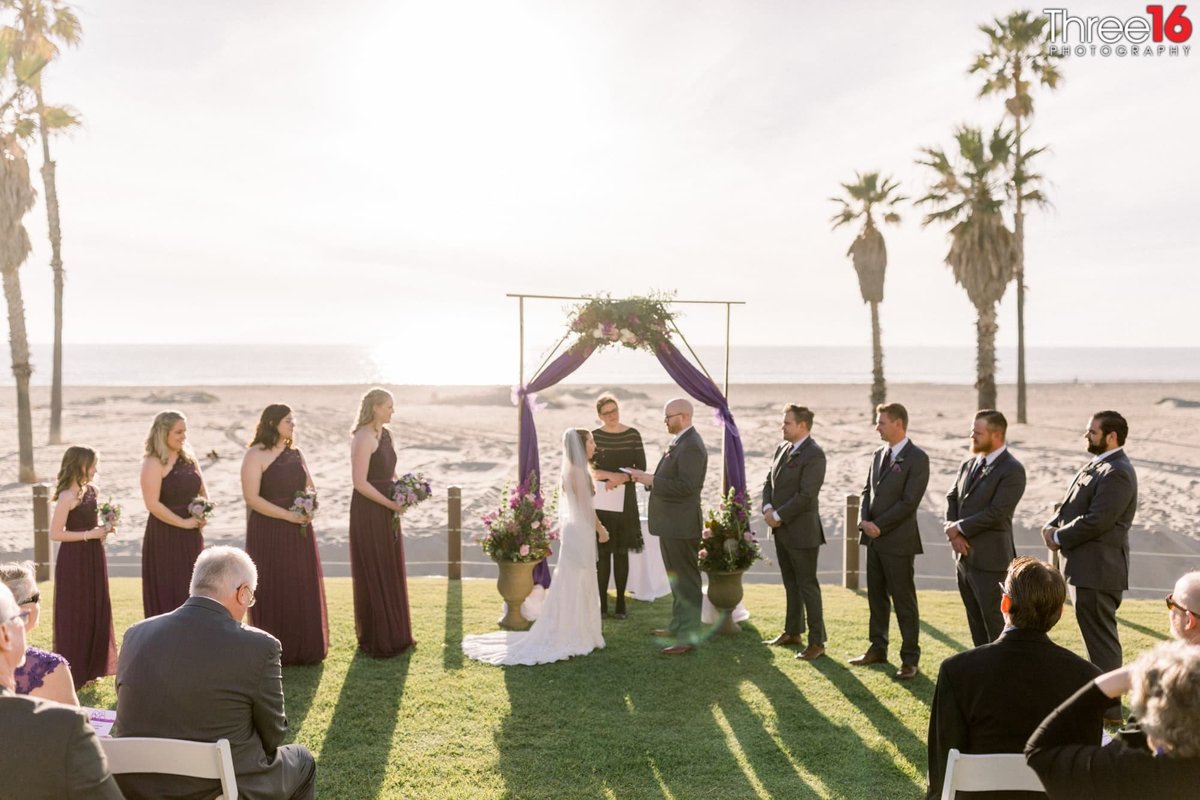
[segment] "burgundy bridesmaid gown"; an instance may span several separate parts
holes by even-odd
[[[392,512],[354,490],[350,507],[349,535],[356,632],[360,650],[371,657],[389,657],[401,653],[413,644],[409,611],[402,537],[400,531],[392,527]],[[367,480],[386,496],[391,496],[396,459],[389,430],[384,428],[377,448],[370,458]]]
[[[301,526],[294,522],[267,517],[251,509],[247,525],[246,550],[257,566],[258,580],[256,603],[249,611],[251,623],[275,636],[282,643],[282,665],[317,664],[324,659],[328,650],[328,623],[322,571],[312,524]],[[281,452],[261,475],[260,496],[279,508],[290,509],[298,492],[306,489],[307,477],[299,452],[289,447]]]
[[[55,569],[54,606],[54,651],[65,657],[70,664],[76,689],[97,678],[115,674],[116,652],[105,548],[103,540],[93,540],[64,542],[59,547]],[[89,531],[98,525],[96,490],[87,485],[82,502],[67,514],[66,531],[76,532]]]
[[[200,530],[179,528],[162,521],[151,514],[147,523],[142,551],[142,580],[144,616],[149,617],[173,611],[188,599],[192,569],[204,546],[203,536]],[[191,517],[187,507],[200,492],[202,481],[197,465],[179,457],[171,470],[162,480],[159,500],[177,515],[185,519]]]

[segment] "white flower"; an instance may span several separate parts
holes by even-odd
[[[604,329],[602,325],[597,325],[592,334],[594,338],[600,339],[605,338],[605,334]]]
[[[620,341],[625,344],[633,344],[637,342],[638,338],[636,334],[627,328],[622,328],[620,331]]]

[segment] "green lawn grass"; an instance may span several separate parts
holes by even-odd
[[[286,699],[293,739],[308,746],[318,758],[321,798],[675,798],[918,798],[923,792],[929,707],[939,661],[970,643],[964,615],[956,592],[921,592],[923,671],[913,682],[897,683],[890,677],[897,664],[851,669],[845,661],[866,648],[867,603],[864,594],[824,586],[827,625],[831,638],[827,657],[811,664],[794,660],[791,650],[764,647],[759,641],[780,631],[785,604],[781,587],[747,585],[745,603],[754,615],[739,636],[712,640],[692,655],[670,658],[659,654],[647,632],[668,620],[670,599],[632,604],[627,621],[605,620],[606,648],[586,657],[539,667],[495,668],[464,659],[459,643],[464,633],[494,630],[500,604],[493,582],[417,578],[409,583],[417,648],[401,657],[379,661],[355,654],[350,580],[327,579],[332,650],[324,665],[284,669]],[[1166,615],[1161,602],[1126,601],[1120,610],[1121,634],[1127,661],[1165,635]],[[116,577],[112,590],[118,636],[142,615],[139,580]],[[115,707],[112,677],[81,690],[84,705]],[[1070,608],[1052,637],[1079,653],[1083,649]],[[49,646],[49,615],[32,637],[34,644]]]

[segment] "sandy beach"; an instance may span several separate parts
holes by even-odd
[[[119,538],[109,543],[113,574],[136,574],[145,515],[137,482],[144,438],[154,413],[172,407],[189,417],[189,442],[198,455],[218,513],[205,531],[208,542],[242,542],[245,516],[239,481],[241,457],[263,405],[285,401],[296,411],[301,446],[318,487],[322,508],[316,522],[328,575],[348,574],[345,555],[349,501],[348,430],[365,386],[245,387],[66,388],[64,428],[71,442],[90,445],[102,452],[98,482],[102,496],[123,504],[126,516]],[[1009,424],[1009,445],[1028,470],[1028,488],[1017,512],[1019,547],[1036,552],[1036,531],[1087,456],[1081,435],[1093,410],[1118,409],[1130,422],[1129,452],[1138,470],[1140,501],[1131,544],[1135,555],[1131,586],[1157,590],[1165,576],[1200,566],[1200,543],[1194,522],[1200,517],[1200,384],[1033,384],[1029,391],[1030,425]],[[406,518],[407,554],[414,574],[445,574],[446,487],[462,487],[466,561],[486,560],[469,543],[481,514],[495,504],[502,488],[516,475],[516,415],[508,387],[391,387],[398,402],[393,425],[401,471],[422,471],[433,481],[436,496]],[[868,387],[857,385],[738,385],[731,387],[732,408],[743,438],[750,488],[757,492],[779,439],[780,405],[796,401],[816,411],[813,435],[826,450],[829,467],[820,502],[831,545],[840,541],[845,494],[859,491],[870,453],[878,443],[869,414]],[[916,568],[939,588],[951,588],[949,558],[937,521],[944,508],[944,495],[966,450],[976,393],[970,386],[892,385],[888,399],[906,404],[911,417],[910,434],[931,456],[932,476],[922,508],[922,534],[928,545]],[[10,390],[0,397],[0,556],[29,555],[32,547],[31,489],[16,482],[17,464],[14,395]],[[605,387],[562,385],[538,395],[549,407],[535,415],[546,479],[557,476],[560,433],[567,426],[595,427],[593,399]],[[619,388],[623,421],[641,430],[652,465],[669,438],[661,422],[661,404],[680,392],[670,384]],[[33,389],[36,465],[41,479],[52,484],[64,446],[46,446],[48,389]],[[720,434],[707,409],[697,411],[697,426],[709,445],[711,457],[705,500],[714,505],[719,492]],[[820,568],[830,581],[841,562],[841,546],[825,547]],[[1000,408],[1009,414],[1015,405],[1013,386],[1000,387]],[[765,581],[778,573],[772,564],[759,564],[754,571]],[[495,574],[486,563],[467,567],[467,575]]]

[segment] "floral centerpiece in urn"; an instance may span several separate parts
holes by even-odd
[[[540,561],[553,554],[552,543],[558,539],[558,531],[548,519],[553,519],[554,500],[547,502],[541,494],[536,475],[532,475],[511,491],[506,486],[499,509],[483,515],[482,519],[485,529],[479,540],[485,553],[498,563],[500,570],[497,586],[507,605],[506,614],[500,623],[502,627],[520,630],[527,628],[531,624],[520,615],[521,605],[533,589],[533,568]]]
[[[745,490],[730,487],[717,510],[709,510],[704,526],[698,560],[699,568],[709,574],[708,597],[713,606],[722,612],[722,620],[716,631],[721,634],[734,634],[740,632],[740,627],[732,620],[732,613],[743,597],[742,574],[762,557],[761,549],[750,526],[751,510]]]

